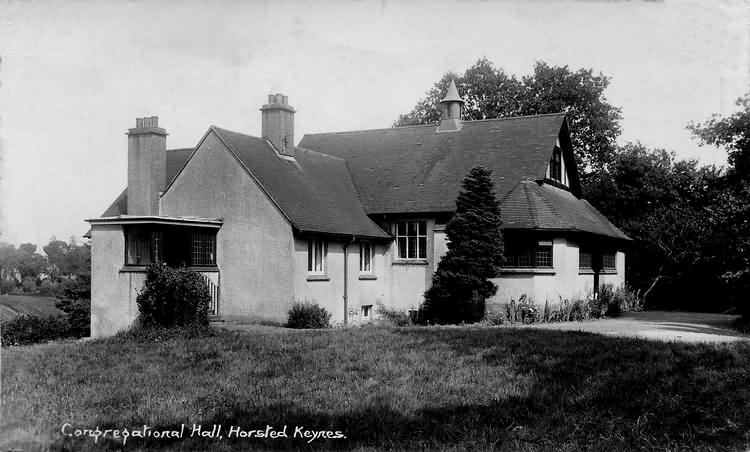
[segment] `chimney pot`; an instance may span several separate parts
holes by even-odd
[[[278,152],[283,155],[294,157],[295,153],[294,149],[294,117],[295,109],[288,104],[288,96],[279,93],[268,95],[268,104],[262,106],[261,110],[262,114],[262,136],[269,141]]]

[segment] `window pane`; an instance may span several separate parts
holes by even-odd
[[[407,233],[408,236],[416,236],[417,234],[417,222],[407,222],[408,226]]]
[[[419,235],[420,235],[426,236],[426,222],[422,221],[418,222],[418,231]]]
[[[152,247],[151,242],[151,236],[149,232],[140,228],[129,228],[126,233],[126,264],[133,265],[147,265],[152,263],[151,254]]]
[[[591,269],[592,267],[592,255],[590,252],[586,251],[580,251],[579,254],[579,268],[582,269]]]
[[[308,271],[312,271],[313,269],[313,246],[312,241],[308,240]]]
[[[412,259],[417,258],[416,249],[417,241],[416,237],[408,237],[407,252],[407,258]]]
[[[400,236],[405,236],[406,234],[406,223],[404,222],[399,222],[397,225],[397,235]]]
[[[406,248],[407,244],[407,239],[404,237],[400,237],[396,240],[398,240],[398,257],[401,258],[406,258],[407,256]]]
[[[602,254],[602,265],[605,270],[612,270],[612,271],[616,270],[616,263],[615,254],[612,253]]]
[[[552,246],[541,246],[536,248],[536,267],[553,267],[552,260]]]
[[[423,259],[427,258],[426,257],[426,237],[419,237],[418,240],[418,258]]]

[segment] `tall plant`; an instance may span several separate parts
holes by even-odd
[[[491,178],[491,171],[482,167],[474,167],[462,182],[462,189],[456,201],[456,212],[446,226],[446,234],[449,241],[447,245],[448,251],[439,263],[432,280],[432,286],[426,291],[422,317],[432,322],[443,324],[447,323],[476,322],[484,317],[486,299],[494,295],[498,289],[489,279],[497,276],[499,267],[503,264],[503,241],[500,229],[501,221],[499,204],[494,193],[494,185]]]

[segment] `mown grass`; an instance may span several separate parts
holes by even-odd
[[[65,314],[54,306],[56,301],[55,297],[27,295],[13,295],[5,294],[0,296],[0,320],[10,320],[19,315],[28,314],[38,316],[52,316]]]
[[[656,342],[567,332],[502,328],[416,328],[394,329],[361,329],[259,334],[218,331],[212,336],[187,339],[171,336],[156,342],[136,341],[126,336],[104,340],[13,348],[2,351],[2,417],[0,423],[0,448],[67,450],[483,450],[520,451],[746,450],[750,442],[750,348],[747,343],[714,346]],[[178,428],[181,423],[263,428],[267,425],[343,431],[347,438],[308,442],[297,439],[132,439],[127,443],[64,437],[59,431],[65,421],[83,428],[136,428],[146,423],[154,429]]]

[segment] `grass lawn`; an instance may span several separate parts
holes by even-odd
[[[212,337],[141,342],[119,338],[12,348],[2,350],[2,417],[0,421],[0,449],[99,450],[379,450],[624,451],[647,450],[696,451],[748,450],[750,443],[750,347],[745,342],[725,345],[694,345],[607,337],[583,333],[509,328],[417,328],[395,329],[362,328],[330,331],[248,333],[217,331]],[[131,438],[123,448],[121,440],[94,440],[62,436],[60,427],[67,422],[78,428],[138,428],[146,424],[153,430],[180,429],[180,424],[222,425],[224,438]],[[342,431],[346,439],[271,439],[227,438],[228,428],[265,429],[268,424],[280,430],[287,424],[289,437],[299,425],[307,429]]]
[[[0,320],[9,320],[19,315],[26,314],[30,314],[40,316],[60,315],[64,313],[55,307],[56,298],[52,297],[25,295],[9,295],[0,295]]]

